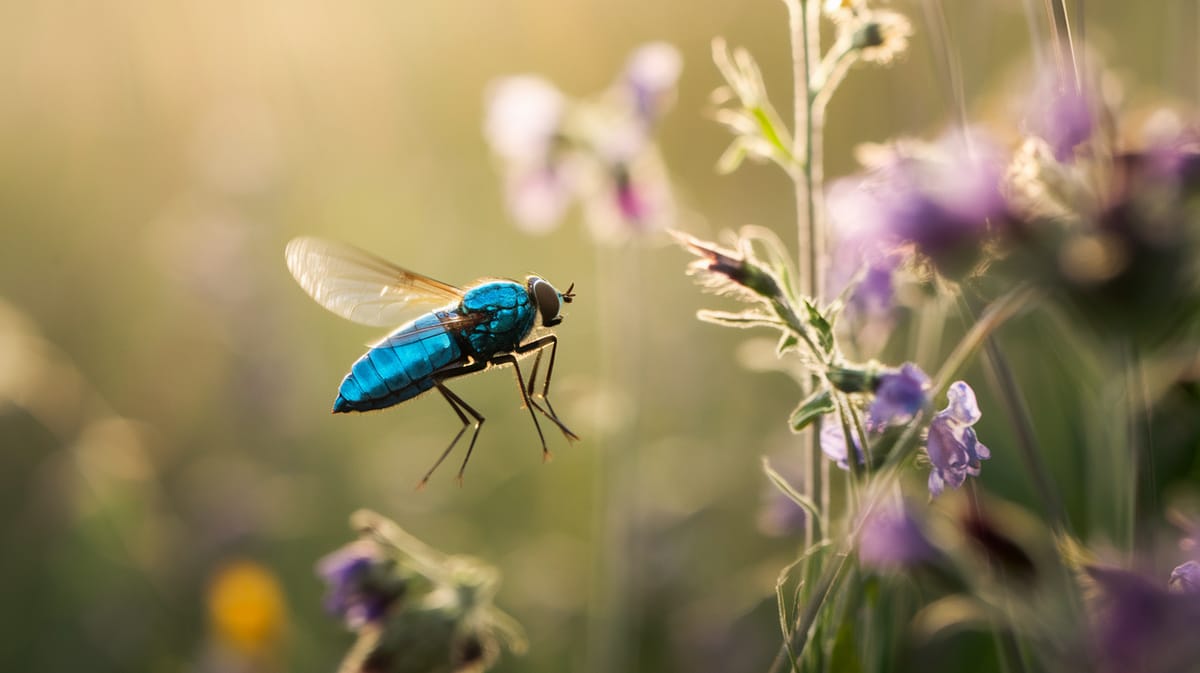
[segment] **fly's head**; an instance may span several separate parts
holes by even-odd
[[[530,276],[527,280],[527,289],[540,315],[542,324],[547,327],[552,327],[562,322],[563,318],[561,312],[562,304],[571,303],[574,297],[572,283],[565,292],[560,292],[548,282],[538,276]]]

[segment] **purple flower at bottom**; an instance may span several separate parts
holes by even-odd
[[[1170,575],[1169,584],[1170,590],[1177,593],[1190,594],[1200,594],[1200,561],[1190,560],[1176,567]]]
[[[1087,568],[1088,575],[1094,580],[1098,590],[1093,633],[1097,670],[1114,672],[1135,671],[1143,673],[1193,670],[1200,658],[1200,642],[1195,637],[1196,625],[1200,623],[1200,598],[1193,594],[1170,593],[1158,583],[1128,570],[1092,566]]]
[[[858,554],[862,566],[878,569],[891,569],[913,565],[935,559],[939,553],[927,538],[907,507],[900,503],[878,505],[863,521],[859,539]]]
[[[912,419],[927,403],[927,393],[931,383],[929,377],[913,363],[904,363],[900,369],[884,373],[879,378],[874,391],[875,398],[868,411],[867,425],[869,430],[878,431],[889,425],[902,424]]]
[[[395,566],[393,561],[383,558],[377,545],[362,540],[348,545],[322,558],[317,565],[317,574],[330,586],[324,602],[327,612],[342,618],[350,628],[356,628],[383,618],[392,603],[404,593],[405,581],[400,578],[392,578],[387,571]]]
[[[969,385],[962,381],[953,382],[947,391],[948,405],[933,418],[928,433],[926,450],[932,466],[928,486],[932,496],[940,495],[946,485],[956,489],[963,484],[967,475],[977,476],[980,472],[981,460],[990,458],[990,450],[979,441],[972,427],[981,417],[974,392]]]

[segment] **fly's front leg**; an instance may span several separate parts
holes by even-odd
[[[550,456],[541,428],[534,413],[534,409],[542,410],[529,396],[526,391],[526,385],[520,370],[516,355],[506,353],[497,355],[492,358],[491,363],[496,364],[511,364],[514,368],[520,393],[524,404],[529,410],[530,415],[538,434],[542,446],[543,460],[548,460]]]
[[[559,427],[568,440],[579,440],[578,436],[574,433],[561,422],[548,397],[556,357],[557,345],[557,337],[553,335],[548,335],[518,347],[515,352],[520,355],[537,350],[532,376],[529,381],[528,396],[530,403]],[[545,348],[550,348],[550,355],[546,371],[546,375],[540,396],[545,403],[547,409],[542,409],[532,398],[535,384],[536,372]]]
[[[535,358],[528,381],[526,392],[528,397],[533,397],[539,368],[544,349],[538,349]]]

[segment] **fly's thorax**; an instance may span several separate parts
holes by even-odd
[[[563,304],[571,302],[574,296],[572,292],[573,284],[566,291],[561,293],[548,282],[538,276],[528,276],[526,285],[528,293],[537,309],[543,325],[547,327],[552,327],[562,322],[563,318],[561,311]]]
[[[512,351],[532,329],[536,318],[536,310],[529,294],[524,286],[512,281],[498,280],[485,282],[468,290],[462,300],[461,310],[464,315],[479,317],[480,322],[465,331],[464,335],[475,354],[486,358],[497,353]]]

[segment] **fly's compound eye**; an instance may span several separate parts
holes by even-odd
[[[543,325],[549,327],[559,324],[563,319],[559,312],[561,307],[560,296],[556,289],[547,282],[539,278],[535,278],[530,281],[530,289],[541,316]]]

